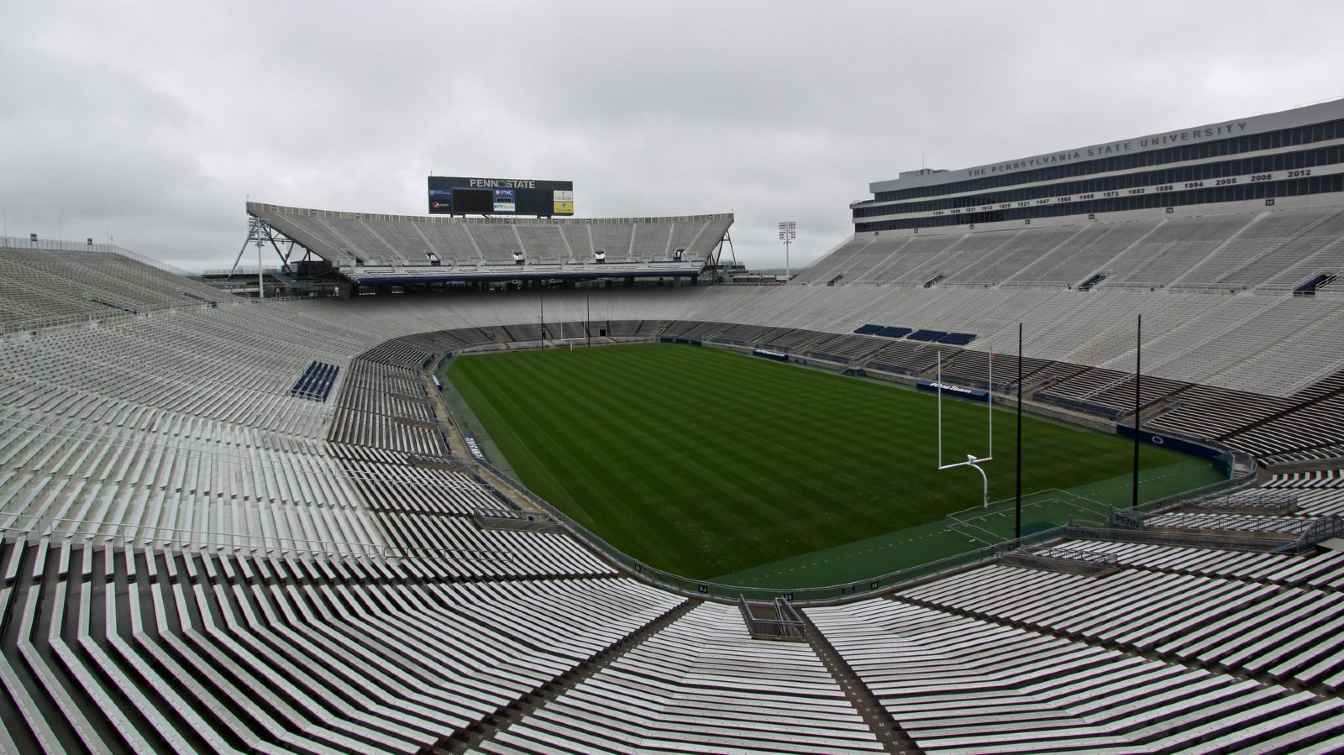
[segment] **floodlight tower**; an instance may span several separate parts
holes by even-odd
[[[784,243],[786,251],[786,285],[791,277],[790,252],[790,247],[793,240],[796,240],[796,221],[782,221],[778,223],[778,239]]]

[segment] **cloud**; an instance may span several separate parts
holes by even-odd
[[[582,216],[672,214],[733,210],[737,253],[755,267],[783,264],[774,223],[796,218],[795,266],[825,252],[852,229],[847,204],[867,196],[867,184],[921,165],[955,168],[1305,104],[1341,95],[1336,80],[1344,52],[1327,34],[1344,20],[1340,3],[1014,3],[768,2],[594,3],[412,3],[24,4],[8,9],[0,88],[0,213],[10,234],[106,238],[182,265],[217,266],[231,261],[244,232],[245,199],[337,209],[421,213],[427,173],[573,179]]]

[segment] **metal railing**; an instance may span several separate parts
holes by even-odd
[[[1103,576],[1119,569],[1118,558],[1112,554],[1102,554],[1084,550],[1064,547],[1053,547],[1034,552],[1022,550],[1003,555],[1002,563],[1022,568],[1090,576]]]
[[[1344,517],[1337,515],[1331,515],[1310,520],[1308,525],[1302,529],[1298,539],[1291,548],[1291,552],[1298,553],[1304,552],[1326,540],[1344,535]]]
[[[1200,513],[1234,513],[1258,515],[1286,515],[1297,511],[1299,500],[1298,492],[1294,490],[1266,489],[1257,489],[1232,493],[1224,496],[1198,501],[1188,506],[1187,510]]]
[[[753,639],[802,642],[806,642],[806,625],[802,617],[790,602],[778,597],[769,603],[749,603],[744,596],[739,596],[738,606],[749,633]]]
[[[0,248],[23,250],[100,253],[107,254],[127,254],[127,250],[113,244],[79,242],[54,239],[39,239],[35,241],[26,237],[20,237],[0,236]]]
[[[93,243],[53,239],[39,239],[35,241],[26,237],[0,236],[0,248],[4,248],[25,251],[74,252],[120,255],[165,272],[182,277],[189,277],[190,273],[158,260],[137,253],[111,243]]]
[[[211,309],[221,303],[214,302],[197,303],[155,307],[132,313],[128,312],[90,313],[56,316],[49,316],[9,322],[0,322],[0,334],[47,331],[62,328],[86,326],[93,323],[103,326],[115,326],[151,317],[161,316],[165,313]]]

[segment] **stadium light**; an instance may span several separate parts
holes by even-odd
[[[1019,321],[1017,367],[1017,391],[1015,481],[1015,513],[1014,540],[1020,540],[1022,536],[1021,530],[1022,512],[1022,428],[1023,394],[1022,384],[1023,380],[1023,323]]]
[[[1139,504],[1139,484],[1141,413],[1142,339],[1142,317],[1140,312],[1136,320],[1136,360],[1134,376],[1135,383],[1133,433],[1134,431],[1131,509],[1136,510]]]
[[[796,239],[796,221],[782,221],[778,223],[778,239],[784,243],[786,251],[786,285],[791,277],[790,252],[790,248],[792,241]]]

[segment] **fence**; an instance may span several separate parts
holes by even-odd
[[[121,255],[180,277],[190,277],[190,273],[163,262],[142,255],[114,244],[80,242],[52,239],[39,239],[34,242],[31,238],[0,236],[0,248],[5,248],[26,251],[74,252]]]
[[[802,642],[806,641],[806,626],[801,616],[791,603],[776,597],[772,603],[748,603],[744,597],[739,596],[738,606],[749,633],[755,639]]]
[[[1214,513],[1239,513],[1259,515],[1286,515],[1295,512],[1298,508],[1299,497],[1296,490],[1257,489],[1234,493],[1197,502],[1188,507],[1191,511]]]
[[[115,312],[44,317],[0,323],[0,334],[27,333],[63,328],[76,328],[96,323],[100,326],[113,326],[127,324],[143,318],[163,316],[172,313],[213,309],[227,304],[212,302],[197,303],[158,307],[134,313],[126,312]]]

